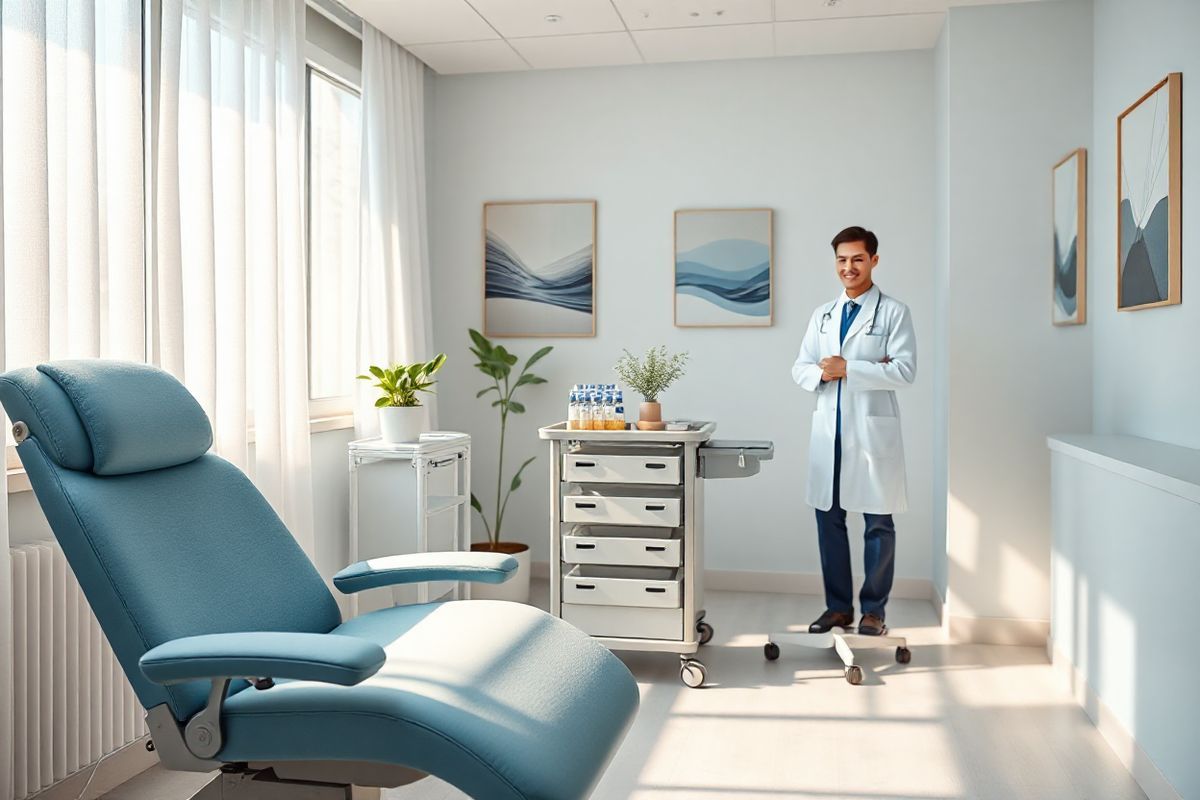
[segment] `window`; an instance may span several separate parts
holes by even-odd
[[[350,413],[356,366],[357,275],[359,256],[360,122],[361,102],[357,91],[325,73],[310,66],[308,80],[308,193],[309,345],[310,397],[314,417]]]
[[[359,257],[361,110],[361,40],[342,25],[327,3],[310,3],[306,12],[307,102],[307,216],[310,415],[314,420],[352,414],[355,376],[361,372],[356,353],[357,297]]]

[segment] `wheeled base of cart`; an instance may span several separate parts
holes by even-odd
[[[826,633],[783,632],[771,634],[763,650],[767,660],[774,661],[780,657],[780,644],[796,645],[816,649],[834,649],[843,662],[846,680],[853,685],[861,685],[863,678],[862,668],[855,663],[854,649],[873,649],[895,647],[895,658],[898,663],[905,664],[911,662],[911,652],[908,648],[906,637],[886,635],[875,636],[858,634],[836,626]]]

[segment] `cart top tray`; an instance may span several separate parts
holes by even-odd
[[[694,443],[705,442],[711,438],[716,428],[716,422],[694,422],[690,430],[680,431],[646,431],[630,428],[623,430],[568,430],[566,421],[539,428],[539,438],[545,439],[571,440],[628,444],[645,443]]]

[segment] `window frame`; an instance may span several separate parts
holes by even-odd
[[[310,223],[312,213],[310,132],[311,128],[311,86],[314,73],[361,99],[361,68],[348,63],[310,40],[305,42],[305,116],[303,132],[303,145],[305,157],[304,180],[305,208],[304,231],[305,244],[307,309],[311,311],[312,269]],[[310,421],[313,432],[353,426],[354,394],[344,396],[309,398]],[[313,349],[311,318],[307,324],[308,365],[311,384],[311,361]],[[325,15],[317,4],[310,4],[309,8]]]

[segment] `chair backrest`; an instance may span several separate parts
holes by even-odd
[[[13,423],[24,423],[28,431],[17,449],[38,500],[88,600],[142,705],[148,709],[165,702],[180,721],[205,705],[207,682],[162,687],[147,681],[137,663],[147,650],[169,640],[197,634],[242,631],[328,632],[340,623],[340,613],[324,581],[266,500],[238,468],[209,452],[213,435],[207,418],[196,400],[170,375],[149,365],[100,360],[59,361],[0,374],[0,400]]]

